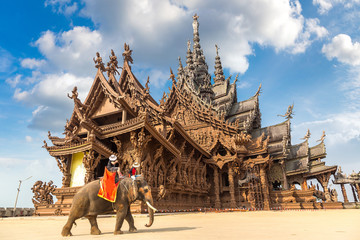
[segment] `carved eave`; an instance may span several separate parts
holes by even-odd
[[[68,144],[60,147],[56,146],[48,147],[47,149],[50,155],[54,157],[58,156],[62,156],[86,151],[91,149],[106,157],[108,157],[113,154],[116,154],[113,152],[107,147],[99,141],[97,140],[93,140],[95,141],[86,141],[81,143],[73,144]]]
[[[322,141],[321,143],[317,145],[312,147],[308,150],[310,150],[310,159],[313,160],[325,158],[327,154],[326,155],[326,150],[325,145]]]
[[[254,165],[263,164],[267,164],[271,161],[273,160],[269,154],[268,154],[264,156],[263,155],[259,155],[255,158],[249,158],[245,160],[244,160],[243,164],[246,165]]]
[[[216,154],[216,152],[220,146],[222,146],[228,151],[232,154],[234,154],[237,152],[234,150],[234,146],[230,144],[227,142],[223,141],[223,139],[221,138],[217,138],[217,139],[214,143],[209,149],[209,151],[212,155]]]
[[[173,123],[173,127],[177,130],[176,131],[180,133],[183,138],[189,143],[197,150],[206,157],[209,158],[211,157],[211,154],[207,151],[204,149],[189,136],[186,131],[181,125],[181,124],[176,121]]]
[[[50,141],[51,141],[53,145],[57,146],[61,146],[65,144],[65,138],[61,138],[56,136],[50,136],[48,137]]]
[[[146,117],[145,119],[145,126],[146,130],[148,130],[152,136],[156,139],[170,152],[176,157],[179,158],[180,156],[180,151],[172,144],[160,133],[155,129],[147,119]]]
[[[317,175],[329,173],[334,174],[337,170],[337,166],[323,166],[315,168],[310,168],[309,173],[308,171],[305,175],[304,173],[304,177],[312,177]]]
[[[224,133],[228,135],[234,134],[241,130],[241,128],[238,129],[234,124],[230,124],[224,120],[220,119],[213,108],[202,103],[194,101],[194,97],[193,99],[188,93],[186,97],[174,84],[173,88],[169,97],[168,101],[166,102],[165,113],[170,116],[170,111],[174,108],[176,104],[180,104],[190,111],[198,121],[206,123],[213,127],[215,129],[219,129]],[[172,106],[171,107],[166,106]]]
[[[263,134],[267,137],[269,137],[268,144],[268,151],[271,155],[274,160],[278,159],[282,159],[285,157],[284,154],[283,149],[284,151],[284,146],[283,142],[284,136],[289,142],[290,134],[290,120],[287,120],[283,122],[276,125],[269,126],[264,128],[254,130],[251,134],[253,138],[257,138]],[[286,145],[287,147],[287,142]]]
[[[209,159],[204,159],[204,161],[205,163],[217,166],[220,169],[222,169],[224,165],[230,162],[232,162],[237,159],[237,157],[232,155],[228,155],[222,156],[218,154]]]

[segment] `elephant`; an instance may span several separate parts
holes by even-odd
[[[136,232],[137,230],[134,224],[134,220],[130,210],[130,204],[137,200],[141,200],[148,205],[149,223],[144,226],[149,227],[154,223],[154,211],[157,211],[153,206],[153,200],[150,187],[141,175],[134,180],[130,178],[125,178],[120,181],[117,191],[116,201],[113,203],[97,196],[100,188],[100,180],[96,180],[89,183],[82,187],[74,196],[68,219],[62,230],[61,235],[64,236],[71,236],[71,229],[76,220],[82,217],[88,218],[91,226],[91,231],[89,232],[93,235],[97,235],[101,234],[97,224],[97,215],[106,213],[115,210],[116,212],[116,222],[114,234],[122,234],[121,228],[125,218],[129,225],[129,232]]]

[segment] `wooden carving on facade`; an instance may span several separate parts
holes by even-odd
[[[33,186],[31,189],[34,194],[32,200],[34,204],[34,205],[41,204],[53,204],[53,197],[52,195],[55,190],[55,189],[57,186],[52,184],[54,183],[51,181],[48,182],[48,183],[40,181],[37,181]]]
[[[238,75],[232,84],[231,76],[226,78],[222,69],[218,46],[216,46],[215,71],[214,85],[211,79],[205,57],[200,45],[198,15],[193,18],[194,37],[192,50],[190,40],[188,44],[186,62],[183,67],[180,58],[177,76],[170,67],[171,88],[164,94],[159,104],[150,95],[149,82],[150,76],[143,80],[145,88],[136,78],[130,66],[133,62],[131,49],[128,44],[124,43],[123,66],[120,75],[117,57],[112,49],[106,68],[99,53],[93,59],[97,72],[91,89],[84,103],[79,100],[76,86],[68,97],[74,101],[74,109],[71,117],[66,122],[64,138],[47,135],[53,146],[49,146],[44,140],[44,148],[54,157],[63,176],[61,189],[57,190],[60,199],[77,190],[69,185],[75,177],[69,173],[81,163],[86,172],[77,172],[86,184],[101,176],[110,155],[116,154],[122,171],[127,172],[134,163],[140,163],[138,173],[143,175],[158,198],[160,209],[189,209],[193,207],[249,207],[270,209],[270,204],[296,203],[313,201],[314,189],[305,189],[306,179],[317,178],[324,188],[324,198],[327,202],[336,199],[337,193],[327,188],[330,176],[336,172],[336,166],[328,167],[321,163],[320,159],[325,157],[324,133],[319,144],[311,149],[306,145],[305,156],[299,156],[301,146],[291,146],[290,121],[293,116],[293,105],[289,106],[285,115],[286,121],[277,125],[262,128],[259,101],[261,85],[255,94],[250,98],[241,102],[237,101],[236,86]],[[53,192],[54,186],[38,181],[33,187],[34,203],[45,203],[52,204],[52,198],[45,192]],[[287,180],[300,181],[304,186],[302,191],[289,190]],[[287,165],[304,158],[302,167],[297,165],[290,173]],[[63,206],[60,200],[55,209],[58,213],[62,213]],[[282,188],[273,191],[274,182],[281,182]],[[345,176],[339,175],[335,179],[341,183]],[[360,186],[354,185],[359,192]],[[107,71],[107,77],[102,73]],[[119,80],[115,79],[119,73]]]

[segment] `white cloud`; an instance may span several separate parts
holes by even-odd
[[[53,11],[58,13],[62,13],[67,16],[71,15],[77,11],[78,10],[78,6],[76,2],[72,3],[72,0],[45,0],[45,6],[51,6]]]
[[[4,49],[0,47],[0,73],[6,73],[10,71],[13,64],[14,58],[9,52]]]
[[[15,87],[20,83],[22,76],[21,74],[18,74],[10,78],[6,79],[6,83],[7,83],[12,87],[14,88]]]
[[[350,8],[354,6],[355,5],[360,3],[360,0],[313,0],[313,5],[318,6],[318,12],[321,14],[325,14],[329,12],[335,5],[342,5],[346,8]]]
[[[331,147],[341,144],[345,144],[349,142],[354,140],[360,142],[360,121],[359,123],[360,115],[360,111],[356,111],[352,112],[341,112],[343,113],[329,115],[326,119],[318,121],[308,122],[303,123],[293,127],[298,131],[301,129],[305,134],[305,129],[309,128],[312,132],[314,130],[319,139],[321,135],[322,130],[326,130],[326,141],[328,146]]]
[[[340,34],[336,36],[335,36],[329,44],[325,44],[322,49],[322,51],[326,56],[329,60],[331,60],[335,58],[339,61],[353,66],[357,66],[360,65],[360,43],[358,42],[354,42],[353,44],[351,37],[345,34]]]
[[[83,76],[88,76],[90,70],[93,65],[93,58],[95,55],[96,51],[101,50],[102,38],[101,34],[97,30],[92,31],[86,27],[74,27],[73,29],[57,34],[51,31],[44,32],[40,38],[33,44],[38,47],[41,53],[44,55],[53,71],[59,71],[70,72],[73,74]]]
[[[26,58],[21,61],[21,65],[23,68],[27,68],[32,69],[38,68],[45,64],[46,62],[46,61],[42,59],[40,60],[32,58]]]
[[[110,0],[105,3],[92,0],[85,0],[81,14],[91,18],[94,23],[99,26],[99,31],[109,42],[108,46],[115,46],[122,42],[129,42],[134,51],[134,59],[138,64],[159,69],[170,62],[176,63],[176,57],[186,55],[186,40],[192,38],[191,17],[196,11],[200,17],[200,33],[205,54],[211,58],[207,61],[212,67],[215,55],[214,44],[217,43],[221,48],[221,55],[224,67],[230,68],[230,72],[239,72],[244,73],[248,67],[247,56],[253,54],[252,43],[273,47],[278,51],[286,50],[293,53],[304,52],[313,39],[323,36],[326,30],[318,24],[318,20],[307,20],[301,14],[301,5],[297,0],[269,1],[263,0],[229,1],[225,3],[217,1],[191,1],[187,0],[167,1],[163,0],[151,1],[146,0],[140,1],[120,1]]]
[[[86,97],[88,91],[94,79],[87,77],[78,77],[72,74],[67,73],[65,74],[47,74],[39,76],[42,80],[37,82],[30,90],[22,90],[19,88],[15,89],[14,98],[18,101],[20,101],[32,107],[37,107],[33,112],[33,117],[29,127],[31,127],[47,131],[48,130],[60,130],[65,123],[65,118],[69,118],[73,107],[73,101],[67,98],[67,93],[70,93],[74,86],[78,86],[79,92],[79,98],[83,101]]]
[[[201,43],[210,68],[214,62],[215,52],[214,43],[219,44],[223,68],[229,68],[231,73],[239,72],[244,73],[248,68],[249,64],[247,56],[253,54],[252,44],[258,43],[262,46],[274,48],[278,51],[286,51],[290,53],[304,52],[311,42],[326,35],[326,29],[321,27],[318,19],[306,19],[301,14],[302,9],[298,0],[267,1],[263,0],[230,1],[225,4],[214,0],[210,1],[192,1],[184,0],[172,1],[160,0],[124,1],[110,0],[103,2],[92,0],[84,0],[80,11],[82,16],[89,17],[99,29],[95,30],[77,26],[67,31],[56,33],[49,30],[42,33],[40,38],[34,44],[43,55],[42,59],[25,58],[21,63],[22,67],[34,70],[32,77],[27,77],[25,83],[32,85],[27,88],[14,84],[17,88],[14,94],[14,98],[35,108],[30,126],[46,130],[51,127],[60,126],[59,120],[64,121],[64,112],[71,112],[72,104],[66,97],[66,93],[71,91],[75,84],[84,93],[79,96],[85,98],[96,71],[92,60],[98,50],[106,63],[111,48],[118,56],[121,67],[121,55],[123,43],[127,42],[134,51],[133,56],[135,62],[134,69],[140,81],[144,84],[149,74],[151,91],[155,99],[159,99],[169,76],[168,67],[172,66],[174,71],[178,56],[185,57],[187,40],[192,37],[192,17],[195,12],[199,14]],[[73,6],[73,2],[69,0],[48,0],[44,4],[55,8],[57,12],[65,14],[66,8]]]

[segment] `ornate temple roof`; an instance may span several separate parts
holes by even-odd
[[[188,42],[186,65],[183,66],[180,57],[178,72],[176,78],[170,68],[172,84],[170,92],[161,99],[159,104],[152,98],[149,92],[149,77],[144,87],[137,79],[131,70],[130,63],[134,62],[131,56],[132,51],[126,43],[124,47],[122,73],[118,72],[118,62],[115,53],[111,51],[110,61],[105,68],[99,53],[94,61],[98,70],[88,95],[83,103],[78,99],[76,86],[70,97],[74,102],[74,110],[70,119],[65,126],[65,138],[48,135],[54,146],[50,147],[45,146],[52,156],[72,153],[78,150],[87,150],[90,145],[106,156],[114,153],[109,144],[100,142],[139,129],[146,129],[149,134],[163,145],[166,150],[176,157],[181,157],[181,152],[170,139],[175,133],[200,154],[205,157],[209,163],[223,166],[228,161],[239,158],[250,159],[263,154],[265,159],[275,161],[284,160],[286,164],[286,171],[288,175],[307,173],[311,174],[321,171],[333,171],[334,167],[327,167],[319,159],[324,158],[326,154],[324,142],[310,148],[307,140],[297,145],[291,145],[290,122],[293,106],[289,106],[287,113],[282,116],[288,119],[276,125],[261,128],[261,115],[259,105],[259,100],[261,84],[258,90],[251,98],[238,102],[236,91],[237,76],[231,84],[231,76],[226,78],[223,72],[218,46],[216,46],[215,69],[213,83],[200,44],[198,15],[193,17],[193,46]],[[222,157],[216,152],[220,149],[226,150],[228,155]],[[102,73],[107,71],[107,79]],[[115,79],[117,74],[120,74],[119,80]]]

